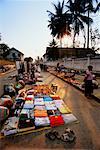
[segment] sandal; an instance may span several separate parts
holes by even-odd
[[[58,140],[59,139],[61,138],[59,134],[55,129],[53,132],[52,130],[52,132]]]
[[[68,127],[65,132],[61,137],[61,140],[65,142],[74,142],[76,138],[75,133],[74,134],[73,130],[70,130]]]
[[[54,134],[50,131],[51,132],[46,133],[45,136],[51,140],[55,140],[55,138],[56,138]]]
[[[46,136],[47,137],[52,140],[57,139],[55,138],[60,139],[61,138],[59,134],[56,130],[53,130],[45,134]]]

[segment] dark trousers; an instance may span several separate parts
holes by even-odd
[[[85,96],[91,96],[91,95],[93,92],[93,87],[92,80],[86,80],[85,83]]]

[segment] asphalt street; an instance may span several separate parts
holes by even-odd
[[[57,94],[63,99],[67,106],[71,109],[72,113],[76,116],[79,122],[76,124],[66,125],[59,127],[61,126],[54,128],[61,134],[63,134],[66,128],[67,127],[68,127],[74,131],[77,137],[75,142],[71,143],[67,143],[57,139],[57,140],[52,141],[46,138],[44,134],[48,132],[48,130],[45,130],[40,132],[32,133],[15,137],[9,137],[0,140],[0,149],[3,150],[27,150],[44,149],[52,150],[50,149],[65,150],[63,149],[72,150],[100,150],[100,103],[97,102],[93,99],[87,99],[82,92],[81,92],[70,85],[54,76],[47,72],[43,72],[45,73],[42,73],[43,78],[43,82],[37,83],[40,84],[49,84],[47,85],[56,84],[58,87]]]

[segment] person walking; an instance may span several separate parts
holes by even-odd
[[[88,66],[88,69],[86,71],[84,80],[85,84],[85,96],[89,98],[92,96],[93,92],[93,86],[92,82],[93,78],[93,73],[92,72],[93,66],[89,65],[91,66]]]

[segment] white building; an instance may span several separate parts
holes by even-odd
[[[24,54],[18,50],[14,48],[10,48],[12,49],[9,49],[8,54],[7,53],[6,58],[13,61],[14,60],[21,60],[21,62],[24,58]]]

